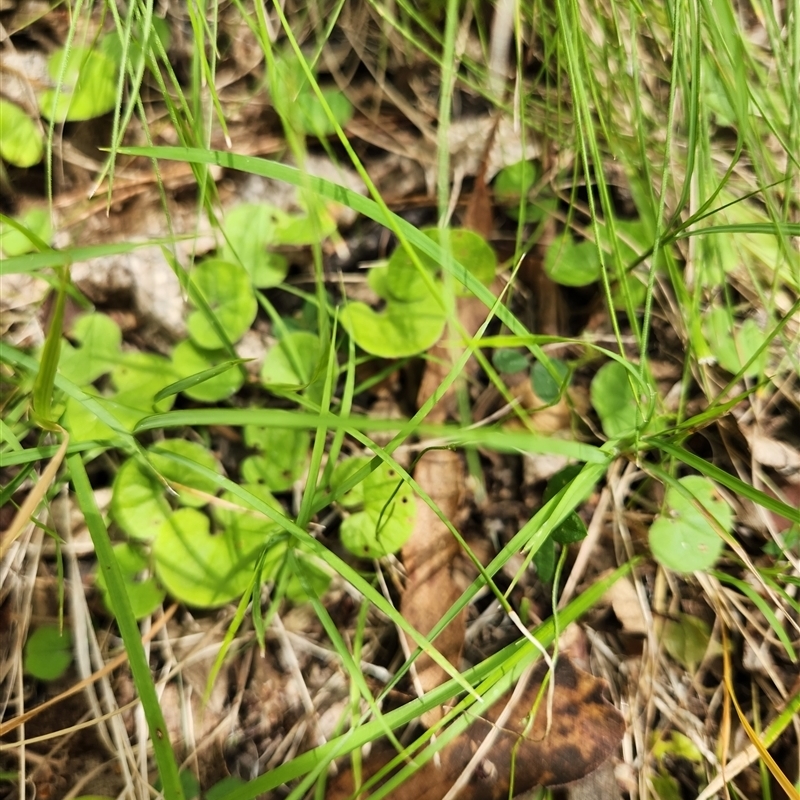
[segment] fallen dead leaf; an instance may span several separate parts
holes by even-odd
[[[464,589],[454,565],[461,549],[450,530],[426,503],[419,503],[414,532],[403,549],[403,559],[409,576],[401,603],[401,611],[405,619],[421,633],[427,635],[456,601]],[[417,482],[430,496],[448,520],[457,520],[464,498],[464,469],[459,455],[450,450],[430,450],[420,458],[414,474]],[[458,666],[465,637],[465,613],[463,610],[435,640],[435,646],[453,665]],[[438,686],[448,678],[444,670],[423,652],[415,663],[420,688],[426,692]],[[441,713],[430,712],[423,719],[424,725],[429,726],[441,717]],[[409,639],[409,645],[412,650],[415,646]]]

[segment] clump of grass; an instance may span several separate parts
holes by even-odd
[[[667,797],[678,790],[668,758],[688,752],[700,796],[711,796],[724,775],[732,791],[748,760],[725,749],[732,717],[669,715],[655,708],[679,708],[671,684],[686,673],[698,688],[715,671],[714,643],[724,646],[724,686],[703,710],[741,701],[731,671],[746,672],[729,640],[752,642],[751,628],[776,642],[768,696],[781,698],[786,710],[759,719],[757,701],[741,712],[742,727],[756,748],[763,797],[783,770],[765,751],[788,728],[799,701],[784,679],[796,660],[796,533],[800,518],[779,472],[743,454],[729,433],[733,427],[751,444],[766,429],[781,445],[780,415],[797,420],[800,258],[795,247],[800,144],[798,15],[757,3],[752,19],[728,2],[627,7],[559,0],[552,6],[514,7],[510,52],[497,54],[495,33],[481,8],[452,1],[440,10],[372,2],[301,8],[211,8],[205,18],[191,8],[185,21],[191,35],[182,77],[173,67],[151,6],[137,2],[107,15],[122,50],[106,167],[102,172],[112,203],[120,164],[133,155],[151,159],[165,219],[164,251],[208,336],[192,345],[212,353],[193,374],[177,373],[151,392],[151,406],[125,418],[91,384],[111,366],[81,385],[65,374],[62,357],[70,263],[138,248],[124,236],[108,246],[82,242],[58,250],[31,234],[32,251],[5,258],[3,273],[29,273],[49,280],[56,298],[43,348],[36,353],[4,342],[0,355],[5,374],[2,465],[19,469],[2,490],[4,504],[29,485],[47,505],[68,481],[89,531],[145,715],[165,798],[185,794],[124,578],[90,478],[93,463],[120,463],[122,453],[153,469],[148,437],[191,436],[208,444],[210,429],[301,430],[310,434],[292,504],[258,494],[243,480],[200,465],[205,495],[249,510],[282,531],[282,565],[270,573],[263,553],[239,602],[212,677],[242,629],[263,647],[282,598],[307,599],[351,688],[349,702],[331,740],[270,769],[233,793],[242,800],[296,781],[289,797],[298,798],[323,779],[329,764],[445,703],[454,704],[433,742],[429,732],[401,751],[423,761],[468,725],[469,715],[500,697],[540,654],[524,639],[461,674],[403,618],[376,582],[311,534],[333,505],[383,464],[418,490],[399,450],[417,439],[467,448],[480,479],[479,451],[544,453],[569,457],[581,467],[516,533],[450,610],[451,619],[482,590],[505,596],[496,578],[523,554],[526,567],[598,484],[613,497],[610,530],[623,563],[619,571],[594,583],[533,632],[543,647],[555,644],[558,631],[588,611],[623,572],[631,572],[653,625],[644,635],[642,666],[652,678],[648,692],[621,679],[614,689],[633,707],[631,759],[638,797]],[[514,305],[505,306],[458,261],[449,236],[431,237],[390,210],[365,155],[347,131],[350,106],[373,113],[347,82],[359,68],[372,73],[372,94],[405,108],[388,76],[400,61],[416,65],[422,114],[406,101],[407,112],[436,157],[426,158],[442,224],[456,206],[451,141],[460,106],[469,101],[482,113],[510,117],[545,156],[530,201],[548,194],[545,214],[527,225],[523,197],[504,279],[516,290],[518,265],[548,228],[566,245],[585,238],[596,250],[602,322],[590,335],[543,337],[531,331]],[[453,322],[448,335],[464,349],[439,388],[460,387],[460,425],[426,425],[433,399],[407,420],[377,419],[357,409],[359,370],[368,359],[351,338],[325,268],[325,249],[338,244],[329,220],[334,201],[390,230],[442,316],[451,315],[461,283],[487,306],[496,322],[471,339]],[[192,165],[198,219],[208,216],[223,248],[236,254],[215,177],[223,170],[267,178],[297,187],[306,238],[286,243],[309,245],[309,293],[279,278],[280,290],[304,302],[313,360],[305,366],[268,294],[248,295],[251,322],[258,302],[281,336],[290,383],[267,384],[288,410],[235,392],[249,376],[228,323],[212,299],[214,280],[200,281],[194,257],[182,258],[161,170],[170,160]],[[475,356],[499,393],[510,400],[502,369],[483,352],[500,348],[520,354],[555,393],[544,405],[571,397],[566,386],[584,381],[593,410],[572,406],[573,421],[596,433],[591,442],[538,435],[534,415],[519,414],[528,429],[523,434],[498,426],[470,426],[470,394],[459,373]],[[293,165],[249,156],[236,121],[242,98],[226,84],[221,31],[234,29],[255,62],[250,99],[271,106]],[[651,559],[635,564],[634,519],[673,519],[679,507],[702,526],[721,555],[686,576]],[[376,700],[359,667],[367,617],[373,610],[411,637],[419,650],[396,667]],[[408,673],[419,651],[439,662],[452,679],[435,691],[384,714],[380,704]],[[319,576],[347,585],[362,605],[353,643],[340,633],[320,597]],[[310,174],[310,149],[319,150],[361,176],[367,196]],[[209,407],[157,407],[204,385],[227,372],[240,378]],[[343,482],[331,482],[341,452],[356,447],[371,457]],[[66,49],[104,23],[90,8],[72,17]],[[14,558],[27,558],[32,508],[23,506]],[[49,196],[59,138],[53,122],[46,138]],[[77,410],[104,426],[79,440],[72,423]],[[567,367],[547,354],[562,344],[581,354]],[[424,266],[426,258],[442,266],[441,281]],[[37,482],[34,464],[55,457]],[[174,453],[166,455],[179,472],[188,462]],[[789,522],[786,532],[776,529],[775,515]],[[65,449],[67,472],[55,478]],[[271,602],[261,594],[269,573]]]

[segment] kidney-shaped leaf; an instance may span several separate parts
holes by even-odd
[[[154,474],[135,459],[131,457],[120,467],[114,480],[111,507],[111,513],[114,520],[132,539],[147,540],[154,539],[170,511],[170,507],[164,495],[165,489]]]
[[[627,369],[617,361],[611,361],[600,368],[592,381],[590,392],[592,403],[600,418],[604,433],[611,439],[629,436],[633,434],[642,420],[631,384],[631,378]]]
[[[441,244],[443,234],[447,236],[453,260],[457,262],[476,278],[487,286],[493,280],[497,266],[496,256],[493,249],[479,234],[467,229],[448,229],[444,231],[438,228],[430,228],[422,232],[435,242]],[[406,302],[419,300],[429,295],[430,290],[406,249],[399,246],[392,254],[386,266],[386,286],[389,294],[387,298]],[[422,266],[433,276],[437,276],[441,270],[441,265],[429,256],[417,250],[416,253]],[[460,283],[458,289],[461,294],[467,294],[467,290]]]
[[[185,508],[173,513],[163,524],[153,546],[156,574],[171,596],[194,607],[205,608],[218,607],[239,597],[249,585],[264,538],[262,532],[242,531],[237,538],[225,531],[215,534],[211,534],[208,516],[195,509]]]
[[[222,260],[233,263],[241,263],[248,273],[254,286],[261,288],[268,288],[281,284],[285,278],[288,270],[288,262],[282,255],[269,252],[268,247],[275,241],[276,209],[265,204],[242,203],[227,212],[224,222],[226,240],[221,249]]]
[[[135,619],[141,619],[153,613],[160,605],[164,599],[165,593],[153,577],[141,577],[149,565],[146,558],[139,550],[128,543],[123,542],[114,545],[114,556],[120,568],[123,580]],[[102,569],[98,569],[96,576],[96,584],[100,591],[107,609],[111,611],[107,587]]]
[[[53,81],[58,81],[63,74],[63,82],[59,90],[49,89],[42,93],[39,99],[40,110],[43,116],[56,122],[89,120],[107,113],[115,107],[117,94],[116,74],[117,67],[113,60],[99,50],[78,47],[71,49],[68,54],[64,49],[54,52],[48,63],[48,71]]]
[[[733,519],[732,509],[720,495],[712,482],[702,476],[686,476],[678,482],[690,494],[689,498],[676,487],[670,486],[666,492],[664,510],[650,528],[650,545],[654,556],[660,563],[676,572],[685,573],[711,568],[721,554],[724,544],[712,520],[727,534],[732,529]]]
[[[262,366],[261,375],[262,382],[267,388],[272,387],[287,389],[302,389],[312,381],[322,350],[318,335],[305,331],[296,331],[288,334],[267,352]]]
[[[182,504],[192,507],[201,507],[207,503],[207,499],[191,491],[195,489],[205,494],[215,495],[217,487],[215,481],[188,465],[177,461],[168,456],[174,454],[215,472],[220,472],[220,465],[209,450],[197,443],[180,439],[169,439],[152,446],[149,450],[151,465],[168,481],[188,488],[184,489],[178,488],[178,496]]]
[[[209,259],[198,265],[193,273],[192,280],[195,288],[203,297],[230,341],[235,343],[247,331],[254,320],[257,312],[257,302],[254,295],[249,275],[242,266],[217,259]],[[199,308],[188,316],[187,325],[190,336],[199,347],[212,350],[222,348],[224,344],[211,322]]]
[[[390,466],[382,463],[359,484],[343,496],[340,501],[345,508],[362,507],[359,511],[345,518],[341,526],[340,534],[343,545],[354,554],[362,558],[378,558],[398,551],[411,535],[416,515],[416,506],[412,490]],[[334,471],[331,481],[333,487],[340,484],[370,461],[365,457],[357,457],[341,462]]]
[[[33,121],[21,107],[0,98],[0,158],[15,166],[26,168],[38,163],[42,158],[44,146],[41,132]]]
[[[383,312],[377,312],[364,303],[358,302],[349,303],[341,312],[342,323],[359,346],[368,353],[385,358],[400,358],[414,355],[426,351],[438,341],[444,329],[447,314],[435,298],[426,296],[416,302],[389,302]]]
[[[588,240],[575,242],[569,231],[564,231],[555,238],[548,248],[545,255],[544,268],[547,275],[554,281],[562,285],[578,287],[587,285],[595,282],[599,279],[601,271],[601,265],[596,245]]]

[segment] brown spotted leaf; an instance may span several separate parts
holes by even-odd
[[[624,723],[620,714],[604,697],[605,682],[575,667],[567,657],[560,657],[556,666],[554,698],[549,728],[545,697],[539,705],[533,724],[529,726],[529,716],[547,671],[544,663],[534,669],[522,694],[501,726],[495,724],[504,713],[509,698],[502,699],[488,711],[485,718],[479,718],[460,736],[441,751],[438,766],[434,758],[388,795],[391,800],[441,800],[465,771],[476,752],[487,737],[492,737],[491,745],[480,761],[466,785],[456,794],[457,800],[504,800],[511,790],[512,761],[514,778],[512,796],[525,792],[536,786],[559,785],[575,781],[594,771],[617,749],[624,733]],[[380,745],[363,764],[362,774],[364,782],[389,762],[397,753],[388,745]],[[327,800],[344,800],[354,795],[353,774],[349,771],[339,775],[329,786]],[[360,797],[370,797],[365,791]]]

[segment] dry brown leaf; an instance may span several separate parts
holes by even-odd
[[[461,548],[450,530],[426,503],[419,503],[414,532],[403,549],[403,558],[408,574],[407,584],[401,603],[401,611],[405,619],[419,632],[427,635],[459,597],[464,589],[454,565]],[[415,479],[427,492],[448,520],[457,520],[464,496],[464,469],[459,455],[449,450],[430,450],[421,457],[415,471]],[[458,666],[465,637],[465,615],[463,610],[444,630],[435,641],[435,646],[453,665]],[[427,692],[444,682],[449,676],[424,653],[415,662],[419,685]],[[434,712],[424,718],[424,724],[429,725],[442,716]],[[415,645],[409,641],[410,649]]]
[[[493,725],[505,710],[507,698],[502,699],[487,712],[486,718],[479,718],[459,737],[441,751],[439,765],[432,759],[388,796],[391,800],[441,800],[465,770],[471,759],[488,735],[494,735],[494,742],[467,784],[456,796],[460,800],[501,800],[509,796],[513,761],[514,780],[512,797],[536,786],[560,785],[580,779],[597,769],[618,747],[625,729],[621,715],[604,697],[605,682],[576,668],[567,657],[561,657],[557,662],[551,725],[547,732],[546,696],[541,702],[531,730],[527,730],[528,716],[536,700],[548,667],[542,663],[533,670],[523,694],[503,728]],[[362,773],[364,782],[389,762],[397,754],[388,744],[373,752],[363,765]],[[343,800],[354,794],[352,773],[348,771],[335,779],[329,787],[326,800]]]

